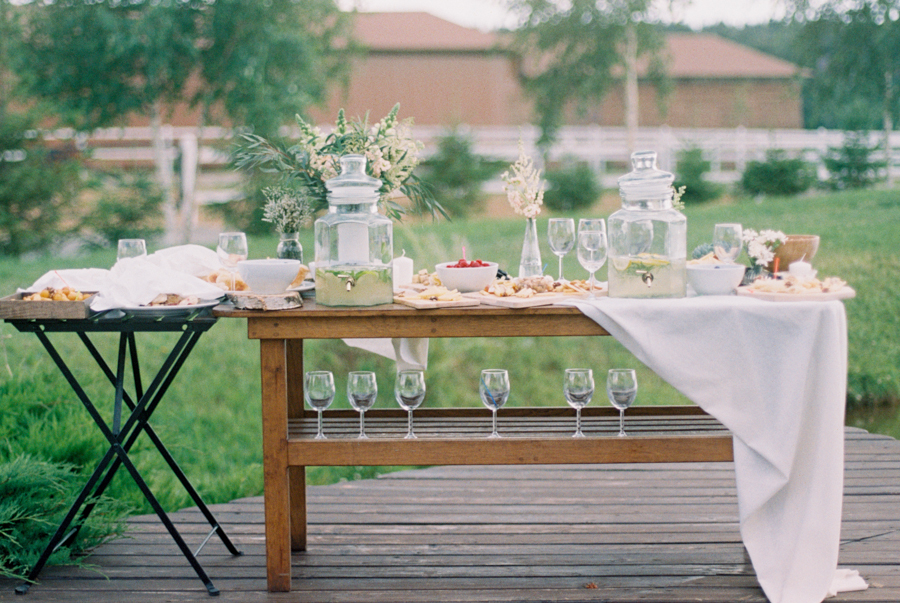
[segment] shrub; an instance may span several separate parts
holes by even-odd
[[[674,188],[678,189],[684,185],[685,191],[680,200],[686,203],[711,201],[722,195],[723,186],[705,180],[705,174],[711,170],[711,162],[704,158],[702,148],[692,147],[679,152],[676,163]]]
[[[6,114],[0,121],[0,254],[18,256],[27,252],[45,248],[63,234],[62,220],[72,209],[79,187],[78,162],[71,159],[65,151],[55,151],[45,146],[31,128],[36,120],[26,116]]]
[[[866,188],[871,186],[880,179],[880,172],[885,166],[884,162],[872,160],[872,154],[878,150],[878,146],[869,142],[868,132],[862,131],[845,132],[842,146],[837,148],[829,148],[823,158],[824,163],[829,173],[828,185],[835,190]]]
[[[554,169],[548,168],[544,174],[547,186],[544,198],[544,204],[553,211],[564,212],[587,208],[593,205],[600,196],[602,192],[598,179],[589,165],[580,161],[566,160],[561,167]]]
[[[789,158],[783,150],[771,149],[766,152],[766,161],[752,161],[748,163],[741,179],[741,186],[743,190],[752,195],[796,195],[809,189],[816,181],[814,168],[807,162],[799,158]]]
[[[138,171],[128,172],[101,172],[94,174],[93,185],[99,194],[94,208],[82,219],[81,231],[95,234],[103,246],[114,245],[119,238],[150,238],[163,232],[159,211],[163,201],[162,193],[149,174]]]
[[[439,202],[451,217],[463,217],[482,208],[485,197],[481,190],[484,183],[499,173],[507,165],[503,162],[491,160],[476,154],[472,150],[473,143],[471,138],[454,128],[439,138],[437,150],[432,156],[420,163],[421,177],[424,182],[431,187],[435,200]]]

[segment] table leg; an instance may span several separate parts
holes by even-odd
[[[305,551],[307,546],[306,489],[305,467],[288,467],[290,498],[291,548],[294,551]],[[304,383],[303,340],[292,339],[286,341],[286,357],[287,369],[286,373],[287,391],[287,413],[289,419],[299,419],[304,417],[306,412],[304,408]]]
[[[261,339],[260,345],[262,409],[265,524],[268,591],[273,592],[287,592],[291,590],[290,544],[290,497],[287,450],[287,370],[285,340],[271,340]]]

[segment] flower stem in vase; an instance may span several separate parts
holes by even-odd
[[[276,257],[280,259],[296,259],[303,263],[303,249],[299,239],[299,233],[294,232],[290,233],[284,233],[280,234],[280,240],[276,249]]]
[[[526,227],[521,258],[519,268],[519,277],[541,276],[542,272],[542,266],[538,238],[536,221],[535,217],[526,219]]]

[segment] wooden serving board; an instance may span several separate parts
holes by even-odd
[[[94,297],[95,293],[84,292],[90,296],[81,301],[29,301],[23,300],[23,296],[31,293],[18,293],[0,298],[0,319],[85,319],[91,315],[90,304]]]
[[[288,291],[281,294],[264,295],[247,292],[229,292],[227,296],[237,309],[258,310],[284,310],[302,307],[303,304],[300,293],[296,291]]]
[[[565,300],[576,298],[582,298],[587,297],[584,295],[570,294],[559,294],[555,293],[547,294],[538,294],[530,298],[510,297],[500,297],[492,295],[485,295],[479,292],[475,293],[462,294],[466,297],[472,297],[479,300],[482,304],[510,308],[522,308],[535,307],[549,305]],[[595,296],[606,296],[606,291],[595,291]]]
[[[479,300],[463,296],[464,299],[452,301],[439,301],[423,299],[409,298],[401,296],[394,296],[395,303],[406,305],[418,309],[427,309],[476,306],[480,304]]]

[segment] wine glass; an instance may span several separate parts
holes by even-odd
[[[715,224],[713,243],[716,257],[726,263],[733,263],[742,250],[743,243],[742,238],[742,225],[733,223]]]
[[[395,384],[395,397],[400,407],[408,412],[408,432],[404,439],[416,439],[413,429],[413,411],[420,406],[424,399],[426,394],[425,380],[423,371],[419,369],[413,369],[409,370],[402,370],[398,372]]]
[[[550,218],[548,226],[548,239],[550,247],[554,254],[558,256],[559,260],[559,281],[563,282],[563,260],[564,256],[574,249],[575,241],[575,228],[574,219],[568,218]]]
[[[578,438],[585,437],[581,428],[581,409],[591,401],[594,391],[594,383],[592,369],[566,369],[564,383],[564,392],[567,403],[576,410],[576,431],[573,437]]]
[[[620,424],[619,437],[625,437],[626,435],[624,428],[624,413],[626,408],[630,407],[636,398],[637,388],[636,375],[634,369],[610,369],[608,373],[607,384],[607,392],[609,400],[613,406],[620,410]]]
[[[239,261],[246,260],[248,256],[248,248],[246,236],[243,232],[227,232],[219,234],[217,254],[221,263],[231,274],[231,290],[235,290],[235,270]]]
[[[506,369],[482,369],[479,390],[481,399],[484,405],[492,411],[492,432],[489,438],[497,438],[501,437],[497,430],[497,412],[506,402],[509,396],[510,388],[508,373]]]
[[[147,255],[146,244],[144,239],[119,239],[117,247],[117,260],[121,260],[125,258],[140,257]]]
[[[364,420],[365,412],[374,405],[377,395],[377,382],[375,373],[367,371],[355,371],[349,373],[347,388],[347,392],[348,398],[351,404],[360,414],[360,431],[358,439],[367,439],[364,426]]]
[[[324,410],[328,408],[333,401],[335,396],[335,388],[333,376],[330,371],[311,371],[306,373],[304,387],[304,396],[306,401],[309,406],[317,411],[317,434],[314,439],[326,439],[323,430],[322,414]]]
[[[607,238],[605,226],[602,220],[598,220],[599,224],[594,225],[595,230],[579,229],[577,253],[578,260],[582,267],[590,272],[590,290],[589,299],[596,299],[594,292],[596,286],[594,273],[605,264],[607,257]]]

